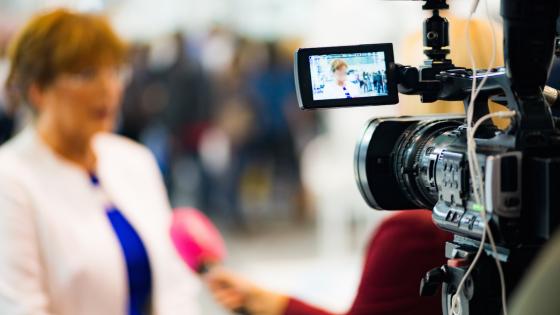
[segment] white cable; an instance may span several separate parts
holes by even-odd
[[[502,308],[504,315],[508,315],[507,306],[506,289],[505,278],[502,266],[499,259],[499,255],[497,251],[492,231],[489,227],[487,231],[493,253],[499,276],[501,292]],[[488,71],[492,66],[495,61],[496,55],[496,33],[494,25],[490,15],[490,11],[488,7],[488,0],[486,0],[485,3],[486,16],[491,29],[492,39],[492,61],[490,65]],[[498,112],[498,114],[503,113],[512,119],[515,115],[515,111],[510,111],[508,112]],[[488,72],[484,79],[487,79],[489,72]],[[482,88],[483,80],[479,89]],[[500,115],[495,117],[501,117]],[[476,129],[473,131],[476,132]]]
[[[501,295],[503,311],[503,315],[507,315],[507,305],[505,283],[505,279],[502,267],[498,257],[498,253],[492,232],[488,226],[488,221],[486,218],[486,209],[483,209],[481,217],[485,223],[485,229],[484,229],[487,234],[490,241],[491,246],[499,275],[501,290]],[[473,132],[474,134],[483,122],[494,117],[499,118],[512,118],[516,115],[516,111],[501,111],[488,114],[484,116],[477,121],[473,127]],[[478,161],[475,162],[477,168],[479,170]],[[482,241],[481,244],[485,244]]]
[[[501,289],[501,297],[503,310],[503,314],[506,315],[508,314],[507,307],[506,289],[505,278],[502,266],[499,260],[496,246],[493,235],[492,234],[491,229],[487,229],[488,237],[490,241],[491,247],[494,254],[494,257],[496,264],[499,276]]]
[[[464,287],[465,282],[477,263],[483,250],[487,233],[491,244],[500,279],[501,289],[501,295],[504,315],[507,315],[507,308],[505,286],[505,279],[492,233],[488,226],[488,222],[486,218],[486,212],[484,190],[481,171],[476,154],[476,143],[474,137],[477,129],[484,121],[493,117],[512,117],[516,114],[513,112],[499,112],[486,115],[478,120],[473,127],[472,123],[474,112],[474,105],[475,101],[487,80],[496,58],[496,36],[494,26],[490,17],[488,6],[488,1],[485,1],[486,15],[491,28],[492,36],[492,56],[487,70],[482,80],[478,86],[476,84],[476,66],[470,40],[470,24],[474,13],[479,3],[479,0],[474,0],[467,22],[466,31],[467,48],[472,66],[473,77],[470,102],[467,111],[467,157],[469,165],[469,169],[475,202],[482,207],[481,215],[483,223],[483,232],[480,245],[474,258],[460,282],[456,292],[452,297],[450,314],[459,315],[462,313],[460,302],[460,294]]]
[[[465,32],[467,51],[468,51],[471,64],[473,78],[471,90],[471,96],[467,110],[467,161],[469,166],[469,170],[475,203],[480,204],[479,188],[476,181],[476,171],[474,167],[471,151],[472,146],[471,137],[473,113],[474,113],[474,104],[476,89],[476,66],[470,40],[470,22],[479,2],[478,0],[474,0],[467,21]],[[481,255],[486,237],[486,222],[483,221],[483,232],[481,241],[481,245],[477,251],[475,256],[469,267],[460,282],[455,293],[451,299],[450,308],[448,311],[449,314],[458,315],[462,314],[460,294],[464,287],[464,283],[474,268],[475,265]]]
[[[466,33],[467,47],[473,71],[473,77],[470,102],[468,108],[467,126],[468,148],[468,156],[476,163],[472,166],[478,166],[478,161],[476,158],[476,144],[474,140],[475,133],[471,129],[474,112],[474,103],[487,80],[495,62],[496,56],[496,36],[494,26],[491,20],[488,7],[488,0],[485,1],[486,15],[491,28],[492,36],[492,52],[490,61],[484,77],[478,86],[476,84],[476,66],[471,44],[470,39],[470,23],[475,10],[478,5],[478,0],[473,2],[467,25]],[[475,198],[478,204],[483,204],[485,199],[481,173],[479,167],[474,167],[474,176],[470,177],[473,183],[473,189],[475,194]]]
[[[508,315],[507,308],[505,278],[499,258],[499,254],[497,251],[491,228],[487,228],[486,232],[490,241],[491,247],[498,272],[500,282],[502,306],[504,315]],[[488,77],[490,69],[492,68],[495,61],[496,53],[496,32],[490,16],[488,5],[488,0],[485,0],[485,6],[486,16],[491,29],[492,37],[492,55],[490,63],[486,73],[475,94],[475,98],[482,88]],[[472,140],[474,143],[474,136],[479,125],[485,120],[494,117],[502,117],[502,118],[515,116],[515,112],[509,111],[505,112],[499,112],[494,115],[486,116],[489,118],[482,118],[474,125],[472,132]],[[480,170],[477,159],[474,159],[476,171]],[[486,201],[484,194],[485,192],[484,187],[482,187],[482,201]],[[476,154],[476,144],[475,142],[473,148],[473,153]],[[485,215],[485,205],[483,212]],[[483,178],[479,175],[479,179]]]
[[[464,288],[465,281],[471,273],[478,261],[482,253],[487,233],[491,242],[493,251],[497,253],[496,247],[493,238],[492,234],[488,226],[488,221],[486,217],[486,209],[482,209],[481,213],[481,217],[483,225],[483,232],[479,247],[475,256],[465,274],[458,285],[456,293],[452,297],[451,309],[449,311],[450,314],[457,315],[462,315],[462,310],[460,306],[460,293]],[[516,111],[501,111],[499,112],[489,113],[479,119],[471,129],[474,134],[484,121],[495,117],[498,118],[511,118],[516,115]],[[495,255],[502,288],[502,303],[505,303],[505,280],[503,276],[503,272],[501,265],[497,259],[497,255]],[[507,315],[507,310],[504,305],[504,314]],[[478,160],[473,163],[478,167]]]

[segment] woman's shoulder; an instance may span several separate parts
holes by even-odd
[[[0,174],[5,175],[9,173],[16,173],[25,160],[29,158],[37,157],[37,155],[34,151],[33,140],[31,132],[32,131],[24,129],[15,136],[0,146]]]
[[[110,161],[110,165],[126,168],[130,167],[135,169],[139,167],[156,167],[155,158],[150,150],[143,145],[133,140],[117,134],[111,133],[101,133],[96,136],[94,140],[94,147],[96,152],[100,158],[106,161]]]
[[[147,158],[151,158],[152,154],[145,146],[131,139],[117,134],[111,133],[99,133],[95,138],[94,143],[95,149],[100,151],[105,154],[112,154],[122,156],[135,156],[136,158],[143,157]]]
[[[26,183],[33,179],[35,173],[28,166],[28,161],[34,161],[41,158],[40,154],[34,150],[33,146],[28,137],[22,132],[0,146],[0,203],[17,198],[23,200]]]

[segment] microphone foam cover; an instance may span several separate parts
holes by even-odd
[[[173,212],[170,234],[175,247],[180,256],[187,265],[195,272],[199,272],[204,265],[218,263],[222,262],[226,255],[226,251],[223,238],[217,229],[207,216],[198,210],[193,208],[176,208]]]

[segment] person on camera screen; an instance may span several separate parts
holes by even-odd
[[[324,98],[329,99],[352,98],[360,96],[360,88],[355,84],[349,80],[348,75],[348,64],[342,59],[334,59],[331,64],[331,72],[334,80],[326,84],[324,90]]]

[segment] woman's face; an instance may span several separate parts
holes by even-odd
[[[124,81],[121,68],[113,66],[98,67],[71,74],[61,74],[49,85],[41,90],[35,104],[37,108],[39,121],[46,120],[48,128],[55,128],[64,135],[82,140],[89,140],[95,133],[113,130],[121,99],[123,93]]]
[[[336,81],[339,82],[345,82],[347,79],[347,70],[348,70],[346,66],[342,66],[335,70],[334,75]]]

